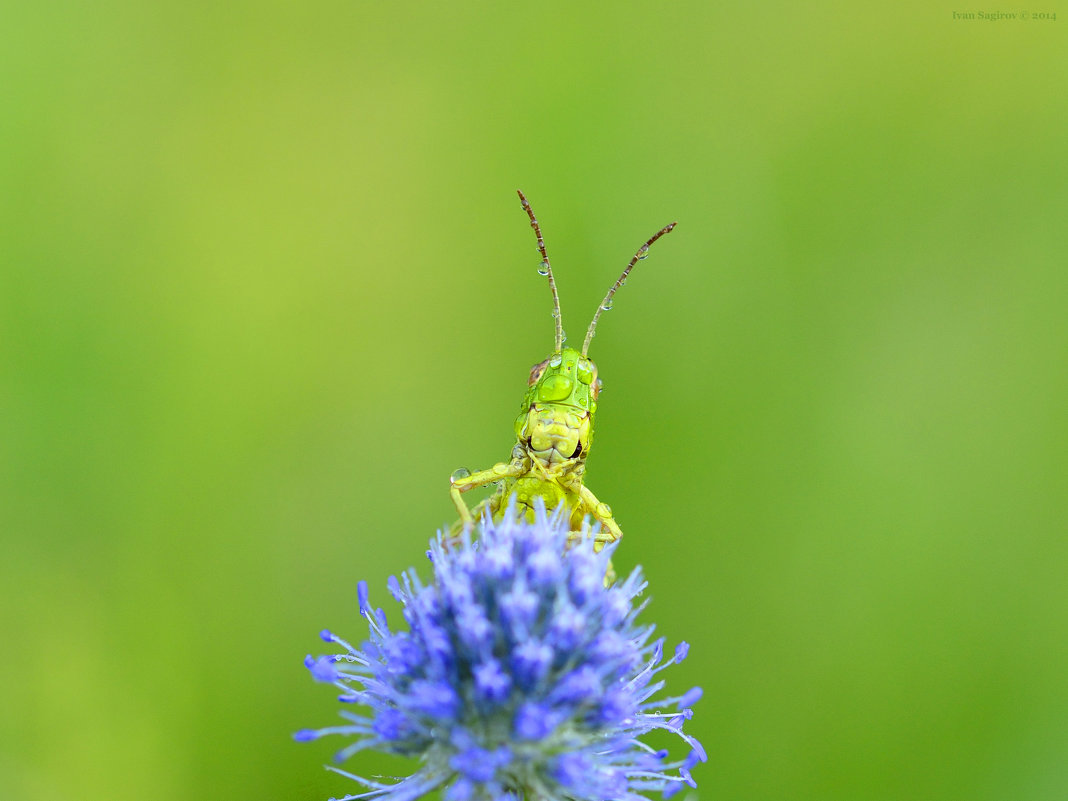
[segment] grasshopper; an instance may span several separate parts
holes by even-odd
[[[472,528],[475,519],[487,511],[497,521],[506,513],[509,496],[516,495],[516,513],[534,521],[534,498],[541,496],[548,510],[566,505],[572,542],[589,534],[587,515],[600,525],[600,532],[594,535],[596,550],[623,537],[609,505],[599,500],[584,482],[586,462],[592,443],[597,402],[602,386],[597,366],[587,355],[601,312],[611,309],[614,296],[638,261],[645,259],[652,244],[675,228],[675,221],[659,230],[639,248],[597,309],[588,328],[581,351],[565,347],[558,292],[540,226],[526,197],[517,191],[534,231],[541,260],[538,273],[547,277],[552,296],[555,325],[555,346],[551,355],[531,368],[527,390],[514,425],[517,440],[509,460],[474,473],[462,468],[450,476],[450,493],[460,517],[449,532],[453,538]],[[497,491],[470,510],[462,496],[465,492],[496,483]]]

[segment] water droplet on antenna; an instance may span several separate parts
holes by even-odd
[[[538,271],[539,275],[544,276],[549,275],[549,265],[547,261],[543,261],[539,263]]]

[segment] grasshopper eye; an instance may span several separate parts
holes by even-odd
[[[531,370],[528,382],[528,386],[533,386],[538,382],[544,373],[549,361],[548,359],[533,366]]]
[[[603,381],[599,378],[597,378],[591,387],[590,395],[592,399],[596,400],[598,398],[603,386]]]

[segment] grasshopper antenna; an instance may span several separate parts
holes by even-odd
[[[538,270],[539,274],[547,276],[553,299],[553,315],[555,323],[555,348],[554,353],[561,353],[563,346],[563,332],[559,298],[558,293],[550,263],[547,255],[539,223],[534,214],[533,209],[521,190],[516,191],[529,218],[537,238],[537,246],[542,260]]]
[[[599,317],[602,311],[609,311],[612,307],[612,300],[615,293],[625,282],[632,269],[638,261],[646,259],[651,245],[664,235],[671,232],[678,223],[673,222],[660,230],[645,242],[634,255],[623,272],[610,289],[598,308],[588,328],[581,352],[583,358],[587,357],[589,347],[593,338]]]

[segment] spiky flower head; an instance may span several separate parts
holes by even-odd
[[[405,801],[443,787],[446,801],[500,800],[640,801],[642,791],[660,791],[667,797],[693,781],[689,769],[706,758],[700,743],[682,729],[701,693],[698,687],[676,697],[657,697],[665,685],[658,673],[687,656],[688,644],[680,643],[665,661],[663,639],[653,639],[654,626],[635,622],[647,602],[635,603],[646,586],[639,569],[607,590],[602,584],[612,547],[597,554],[590,539],[567,550],[567,521],[540,508],[534,523],[516,519],[511,509],[502,522],[482,521],[476,536],[446,548],[440,534],[430,545],[434,581],[423,585],[414,569],[388,581],[389,592],[402,604],[408,631],[392,631],[382,610],[371,607],[366,582],[359,583],[360,614],[368,621],[370,637],[357,648],[327,630],[320,637],[340,648],[340,653],[305,660],[313,678],[341,689],[340,701],[364,706],[366,713],[342,711],[345,725],[297,732],[298,741],[336,734],[351,739],[334,757],[339,763],[366,748],[420,759],[417,771],[390,784],[329,767],[363,785],[361,791],[342,800],[370,798]],[[673,761],[639,739],[657,728],[675,733],[689,746],[686,758]]]

